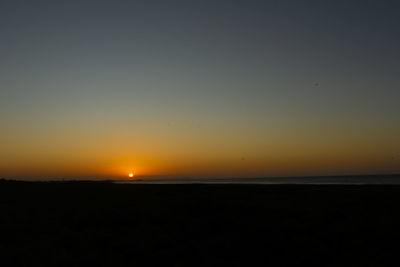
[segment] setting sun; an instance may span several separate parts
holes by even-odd
[[[129,176],[131,178],[135,175],[132,173],[130,173]]]

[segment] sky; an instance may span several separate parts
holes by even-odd
[[[400,19],[400,1],[341,0],[335,1],[267,1],[235,0],[191,1],[147,0],[139,1],[65,0],[33,1],[3,0],[0,4],[0,177],[22,179],[123,179],[133,171],[137,177],[187,178],[198,177],[253,177],[392,173],[400,173]]]

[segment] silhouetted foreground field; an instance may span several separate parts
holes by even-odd
[[[134,185],[103,183],[27,183],[2,181],[0,185],[0,266],[219,266],[264,266],[269,263],[273,266],[292,266],[306,264],[316,264],[320,266],[372,266],[397,265],[393,258],[399,244],[400,208],[400,186],[302,185]]]

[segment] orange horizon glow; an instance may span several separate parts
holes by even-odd
[[[296,156],[288,157],[267,156],[258,159],[250,156],[243,157],[217,158],[213,157],[181,160],[172,161],[167,159],[152,160],[139,159],[139,157],[122,159],[109,160],[87,163],[46,161],[27,164],[15,164],[1,167],[3,177],[38,177],[42,179],[48,178],[109,179],[146,178],[173,178],[196,177],[200,178],[215,177],[256,177],[279,176],[325,175],[366,174],[394,173],[398,171],[397,166],[393,160],[380,160],[373,156],[365,157],[358,159],[352,155],[345,156],[317,155],[311,157],[304,154]]]
[[[110,119],[108,123],[82,119],[78,115],[50,125],[35,126],[30,122],[20,123],[14,128],[10,127],[0,133],[2,148],[0,152],[0,177],[18,178],[57,179],[65,178],[82,179],[128,179],[128,174],[134,172],[134,178],[153,177],[173,178],[178,177],[249,177],[315,175],[400,173],[400,142],[398,142],[400,130],[397,125],[381,128],[373,124],[364,124],[348,121],[327,124],[322,127],[316,123],[302,124],[294,123],[286,125],[281,122],[259,125],[245,121],[239,126],[232,122],[204,124],[200,128],[190,126],[169,127],[160,119],[152,123],[148,120],[138,119],[133,125]],[[20,128],[27,123],[30,131]]]

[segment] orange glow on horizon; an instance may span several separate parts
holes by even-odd
[[[200,137],[197,132],[178,139],[173,134],[166,138],[157,138],[157,133],[140,136],[136,132],[131,136],[124,136],[124,130],[114,132],[114,138],[89,137],[80,139],[59,136],[63,142],[49,138],[44,140],[40,135],[19,140],[15,134],[9,137],[10,141],[0,153],[0,177],[28,179],[108,179],[112,180],[160,178],[221,177],[244,177],[308,175],[328,175],[362,173],[397,173],[400,159],[397,153],[400,149],[397,136],[390,131],[386,131],[387,135],[382,139],[380,134],[369,131],[371,136],[364,139],[359,138],[357,134],[350,132],[335,134],[331,132],[312,133],[297,131],[295,138],[270,134],[266,137],[257,135],[250,137],[237,131],[231,136],[207,133]]]

